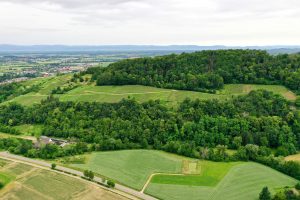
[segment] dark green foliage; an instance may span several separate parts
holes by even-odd
[[[5,185],[1,180],[0,183],[0,189],[2,189]]]
[[[120,85],[137,84],[144,85],[167,88],[212,92],[223,87],[224,84],[235,83],[275,84],[282,84],[297,92],[300,92],[300,56],[294,56],[284,55],[272,56],[264,51],[252,50],[219,50],[215,51],[203,51],[188,54],[184,53],[180,55],[171,55],[152,58],[143,58],[123,60],[112,64],[106,68],[101,67],[89,69],[87,73],[93,74],[93,80],[97,80],[97,85]]]
[[[300,182],[298,182],[295,186],[296,189],[299,190],[300,190]]]
[[[198,100],[192,101],[188,99],[181,103],[178,108],[170,108],[163,105],[158,101],[151,101],[141,104],[132,99],[123,100],[118,103],[103,103],[61,102],[51,96],[39,105],[29,108],[14,104],[0,107],[0,123],[6,126],[22,124],[43,124],[43,135],[65,138],[74,138],[85,143],[92,143],[91,150],[110,150],[140,148],[146,148],[163,149],[167,151],[193,157],[199,156],[197,147],[215,147],[219,145],[235,148],[249,144],[253,144],[270,148],[278,148],[278,155],[292,154],[299,146],[299,116],[289,108],[289,103],[282,97],[266,91],[254,91],[248,95],[234,98],[226,101],[210,100],[202,101]],[[46,155],[53,151],[58,157],[62,154],[60,150],[50,145],[46,145],[43,149]],[[77,143],[81,152],[87,152],[86,144],[80,147],[81,143]],[[219,154],[223,159],[228,156]]]
[[[295,104],[299,109],[300,107],[300,97],[298,97],[295,102]]]
[[[259,200],[271,200],[271,193],[269,191],[268,187],[264,187],[261,192],[259,196]]]
[[[115,183],[113,181],[109,180],[107,182],[108,187],[113,188],[115,187]]]
[[[84,170],[84,173],[83,173],[85,177],[91,180],[95,179],[94,178],[94,173],[92,171],[88,170]]]
[[[51,164],[51,169],[55,169],[56,168],[56,164],[54,163]]]
[[[78,87],[78,85],[73,85],[71,84],[65,87],[60,87],[60,86],[53,90],[52,90],[51,94],[64,94]]]

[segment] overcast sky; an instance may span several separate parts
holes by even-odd
[[[71,44],[75,45],[128,44],[157,44],[161,45],[174,44],[221,45],[300,45],[300,0],[0,0],[0,43],[5,44]]]

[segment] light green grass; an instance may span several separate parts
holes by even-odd
[[[159,99],[163,102],[173,105],[175,105],[183,100],[188,97],[192,99],[212,99],[217,97],[213,94],[204,93],[189,91],[185,91],[166,89],[144,86],[135,85],[129,86],[100,86],[86,85],[75,89],[66,94],[59,97],[63,101],[82,101],[89,102],[93,101],[102,102],[114,103],[119,101],[125,98],[125,99],[129,97],[135,98],[139,102],[143,102],[151,100],[155,100]],[[227,98],[223,95],[219,95],[219,98]]]
[[[14,137],[15,138],[19,138],[29,140],[36,141],[36,137],[24,135],[14,135],[0,132],[0,138],[10,138]]]
[[[158,151],[142,150],[127,150],[123,151],[105,152],[100,152],[92,153],[86,163],[87,164],[72,164],[69,166],[82,169],[88,169],[93,171],[98,174],[99,174],[136,189],[141,190],[144,185],[151,174],[160,172],[169,173],[180,173],[182,165],[182,158],[178,156],[173,155]]]
[[[248,200],[254,200],[258,198],[258,194],[264,186],[268,186],[273,193],[275,189],[280,188],[287,186],[294,186],[297,182],[296,180],[270,168],[256,163],[246,163],[244,164],[240,164],[232,167],[225,177],[214,187],[200,186],[193,186],[170,184],[164,184],[150,183],[146,190],[146,193],[150,194],[162,199],[167,200],[180,200],[185,199],[194,200],[205,200],[209,199],[214,200],[241,200],[239,199]]]
[[[38,125],[24,124],[25,125],[14,126],[14,128],[21,132],[24,135],[33,136],[37,136],[37,137],[41,135],[42,130],[43,126],[42,125]]]
[[[180,185],[199,186],[215,186],[219,183],[232,167],[236,165],[241,164],[241,162],[218,162],[202,161],[198,161],[197,166],[199,174],[195,175],[156,175],[152,178],[151,183],[166,184]]]
[[[0,184],[1,182],[4,186],[11,182],[14,178],[13,176],[2,172],[0,172]]]
[[[284,86],[276,85],[264,85],[246,84],[229,84],[225,85],[224,89],[220,91],[220,94],[229,95],[240,95],[247,94],[251,91],[256,90],[265,90],[278,94],[282,95],[284,97],[289,100],[296,100],[296,95],[285,87]]]

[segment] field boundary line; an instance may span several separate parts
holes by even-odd
[[[158,175],[162,175],[177,176],[183,176],[186,174],[174,173],[155,173],[151,174],[147,180],[147,181],[144,185],[141,191],[139,192],[143,193],[144,193],[144,192],[148,186],[150,182],[153,177],[153,176]]]

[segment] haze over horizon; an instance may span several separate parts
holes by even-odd
[[[208,46],[215,45],[238,46],[295,45],[300,45],[300,29],[299,25],[300,13],[300,1],[294,0],[268,0],[264,1],[254,0],[189,0],[185,1],[179,0],[88,0],[84,1],[76,0],[29,0],[25,2],[21,0],[0,0],[0,11],[2,16],[0,20],[0,44],[35,45],[41,44],[86,45],[150,45],[170,45],[175,44]]]

